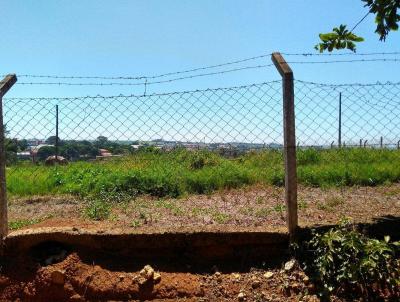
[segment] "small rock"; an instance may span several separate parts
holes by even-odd
[[[245,293],[241,292],[240,292],[237,297],[239,301],[245,301],[246,297]]]
[[[159,283],[161,280],[161,274],[159,273],[154,273],[153,278],[153,279],[155,283]]]
[[[289,271],[293,270],[293,268],[294,268],[296,264],[296,260],[294,259],[291,260],[285,263],[284,268],[284,270],[288,272]]]
[[[60,270],[56,270],[51,273],[51,280],[53,284],[63,285],[65,282],[65,272]]]
[[[69,300],[69,301],[74,302],[81,302],[85,301],[83,297],[78,294],[74,294],[76,295],[71,296]]]
[[[273,277],[274,275],[274,273],[270,271],[269,271],[265,273],[264,276],[266,279],[269,279]]]
[[[141,276],[137,276],[135,279],[136,282],[140,284],[138,285],[143,285],[148,282],[148,279],[145,278]]]
[[[214,276],[215,276],[218,283],[221,283],[222,281],[222,274],[221,273],[217,271],[218,272],[215,272]]]
[[[233,281],[237,282],[240,281],[241,277],[240,274],[236,273],[233,273],[232,276]]]
[[[321,300],[315,295],[305,295],[307,296],[303,296],[305,297],[303,298],[305,302],[318,302]]]
[[[303,281],[305,285],[308,285],[310,280],[308,276],[304,276]]]
[[[253,289],[255,289],[259,287],[260,287],[261,283],[261,281],[257,279],[253,279],[252,283],[251,285]]]
[[[154,270],[150,265],[146,265],[140,272],[141,273],[139,273],[141,277],[143,277],[147,281],[151,279],[153,279],[154,274]]]
[[[119,275],[118,277],[120,281],[123,281],[125,277],[124,275]]]

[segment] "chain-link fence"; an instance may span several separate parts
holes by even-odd
[[[5,98],[4,103],[4,119],[6,130],[6,140],[7,160],[10,165],[25,162],[42,163],[50,156],[57,155],[63,157],[70,162],[100,158],[134,152],[147,146],[166,151],[181,148],[192,150],[206,149],[228,155],[239,155],[258,149],[279,149],[283,146],[281,80],[259,84],[237,87],[140,96],[103,96],[68,98]],[[295,85],[296,129],[297,143],[299,147],[333,148],[343,146],[385,148],[398,148],[400,139],[400,83],[364,85],[326,85],[296,80]]]
[[[29,156],[26,152],[35,153],[40,145],[55,145],[57,126],[60,142],[60,155],[72,161],[91,154],[79,154],[63,147],[71,143],[81,142],[107,145],[106,141],[124,146],[129,150],[147,146],[153,146],[160,149],[169,150],[179,147],[190,149],[203,149],[214,150],[218,149],[235,150],[242,152],[254,149],[282,146],[281,87],[280,81],[237,87],[140,96],[117,96],[105,97],[101,96],[77,98],[40,98],[4,99],[4,116],[9,143],[16,142],[19,146],[17,157]],[[56,119],[58,109],[58,126]],[[39,159],[45,159],[42,154]]]
[[[298,146],[312,146],[326,148],[342,146],[384,148],[398,148],[400,139],[400,83],[380,83],[368,85],[362,84],[326,85],[297,80],[295,84],[296,94],[296,133]]]
[[[76,195],[85,205],[84,213],[89,218],[102,219],[110,215],[108,202],[134,200],[130,214],[117,215],[121,220],[129,218],[129,225],[195,225],[202,226],[211,222],[247,225],[284,224],[285,203],[283,187],[285,176],[284,169],[282,80],[244,86],[159,94],[49,98],[3,98],[7,168],[7,190],[11,198],[30,197],[34,195]],[[301,185],[324,186],[374,185],[400,181],[399,157],[400,123],[400,83],[335,85],[328,85],[294,80],[298,173],[298,180]],[[274,189],[217,193],[249,185],[266,185]],[[156,201],[150,205],[137,197],[155,196]],[[187,198],[184,202],[163,199],[187,196],[202,194]],[[63,208],[62,216],[68,215]]]

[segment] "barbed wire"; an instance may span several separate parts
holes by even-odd
[[[226,70],[215,72],[205,73],[187,76],[169,79],[167,80],[154,81],[150,82],[146,80],[149,79],[145,77],[146,81],[137,83],[132,83],[110,82],[85,83],[63,82],[18,82],[15,84],[24,85],[55,85],[78,86],[114,86],[112,85],[121,86],[134,86],[151,85],[165,83],[169,83],[171,82],[200,77],[230,73],[240,71],[254,69],[265,68],[274,66],[274,64],[269,64],[260,65],[252,66],[248,66]]]
[[[400,85],[400,81],[398,82],[394,82],[388,81],[381,83],[383,82],[367,83],[342,83],[340,84],[324,83],[310,81],[306,81],[298,79],[296,79],[293,81],[305,84],[309,84],[318,86],[333,87],[338,87],[357,86],[363,87],[374,86],[395,86]]]
[[[80,96],[62,97],[4,97],[3,100],[10,101],[27,100],[31,101],[44,100],[68,100],[91,99],[102,99],[125,98],[145,98],[157,96],[162,96],[181,95],[191,93],[196,93],[222,91],[227,91],[246,88],[257,87],[263,85],[268,85],[281,82],[281,80],[274,80],[272,81],[266,81],[262,82],[236,86],[224,87],[210,88],[204,89],[188,90],[169,92],[160,93],[142,94],[134,94],[124,95],[124,94],[104,96],[99,94],[95,95]]]
[[[109,80],[137,80],[154,79],[176,75],[194,72],[204,70],[222,67],[246,62],[261,59],[268,57],[272,55],[272,53],[264,54],[243,59],[236,60],[219,64],[212,65],[190,69],[180,71],[170,72],[165,73],[156,75],[144,76],[146,75],[138,76],[71,76],[49,75],[21,74],[17,76],[20,78],[40,78],[63,79],[86,79]],[[283,52],[282,55],[289,56],[317,57],[326,56],[330,57],[331,56],[379,56],[400,55],[400,52],[380,52],[358,53],[349,52],[347,53],[287,53]],[[3,77],[6,75],[2,75]]]
[[[265,64],[263,65],[248,66],[214,72],[204,73],[180,77],[165,80],[155,81],[149,82],[147,76],[142,78],[146,80],[144,82],[134,83],[110,82],[93,82],[89,83],[61,82],[17,82],[18,85],[42,85],[75,86],[136,86],[160,84],[165,83],[169,83],[182,80],[215,75],[219,75],[234,72],[253,69],[266,68],[274,66],[274,64]],[[342,60],[320,61],[292,61],[286,62],[289,64],[325,64],[348,63],[356,63],[379,62],[400,62],[400,58],[376,58],[374,59],[364,59]]]

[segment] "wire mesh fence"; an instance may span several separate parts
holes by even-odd
[[[4,116],[8,140],[7,149],[12,152],[8,161],[16,162],[29,157],[34,162],[41,162],[51,155],[55,155],[56,134],[58,130],[60,155],[71,161],[90,158],[100,157],[103,152],[107,155],[119,155],[128,152],[132,152],[142,147],[150,146],[167,151],[180,147],[192,150],[198,149],[235,151],[243,153],[248,150],[266,148],[278,148],[282,145],[281,86],[280,80],[266,83],[237,87],[140,96],[116,96],[106,97],[100,96],[76,98],[42,98],[4,99]],[[86,149],[89,154],[76,149],[79,143],[98,147],[98,151]],[[108,147],[113,150],[102,150]],[[57,109],[59,117],[56,121]]]
[[[341,146],[354,147],[395,148],[399,147],[400,135],[400,83],[380,83],[368,85],[359,84],[339,85],[329,85],[300,81],[296,81],[296,119],[297,141],[300,146],[311,146],[324,148]]]
[[[6,129],[6,147],[8,164],[15,164],[28,161],[39,164],[52,155],[62,156],[69,161],[86,160],[131,153],[138,149],[151,146],[166,151],[181,148],[192,150],[204,149],[232,155],[239,155],[256,149],[281,149],[283,144],[281,80],[238,87],[137,96],[102,96],[66,98],[5,98],[4,103],[4,118]],[[400,139],[400,83],[391,83],[367,85],[327,85],[295,80],[296,132],[298,147],[332,148],[341,146],[384,148],[398,148]]]
[[[125,213],[117,219],[130,219],[128,223],[137,226],[144,223],[152,225],[179,224],[205,225],[211,221],[224,224],[232,222],[244,225],[258,225],[263,223],[284,224],[286,208],[284,202],[283,127],[282,80],[235,87],[144,95],[132,95],[41,98],[3,98],[4,122],[6,128],[7,188],[9,196],[24,197],[35,195],[52,195],[72,194],[85,203],[84,214],[91,219],[104,219],[110,216],[110,204],[134,199],[131,216]],[[400,83],[329,85],[295,80],[296,137],[298,145],[298,182],[305,185],[320,186],[374,185],[400,180],[399,154],[400,126]],[[201,196],[173,202],[162,198],[215,192],[251,184],[274,184],[272,191],[256,190],[252,192],[224,193],[213,197]],[[154,195],[157,201],[150,204],[136,197]]]

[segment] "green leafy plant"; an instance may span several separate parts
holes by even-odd
[[[356,53],[356,45],[355,43],[364,41],[363,38],[356,35],[347,29],[346,25],[343,24],[338,27],[333,28],[333,31],[329,33],[322,33],[319,35],[321,42],[314,47],[321,53],[328,49],[329,53],[335,49],[339,50],[340,49],[348,49]]]
[[[380,37],[380,41],[385,41],[387,36],[390,31],[397,31],[399,26],[397,25],[400,20],[400,16],[397,12],[398,9],[400,9],[400,2],[397,0],[361,0],[365,3],[365,7],[369,7],[369,12],[375,14],[375,22],[377,27],[375,31]]]
[[[42,221],[42,219],[23,219],[25,220],[20,220],[10,221],[9,224],[9,229],[12,230],[17,230],[22,228],[28,226],[35,224],[36,224]]]
[[[345,221],[338,227],[321,234],[317,232],[308,243],[308,248],[311,253],[309,258],[313,259],[311,263],[316,279],[320,280],[322,288],[321,294],[327,296],[334,294],[338,295],[352,293],[356,294],[371,301],[376,301],[372,298],[378,291],[388,291],[393,295],[400,294],[400,262],[397,256],[399,252],[400,242],[390,242],[390,238],[386,237],[382,240],[372,239],[365,236],[358,232]]]
[[[104,220],[109,218],[111,213],[111,209],[112,207],[111,203],[97,199],[92,199],[94,200],[90,200],[84,210],[84,216],[92,220]]]

